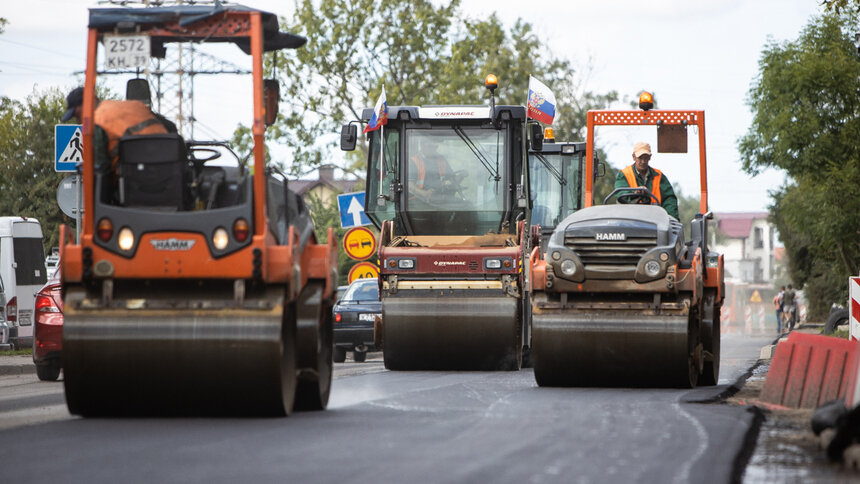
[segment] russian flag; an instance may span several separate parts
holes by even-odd
[[[554,119],[556,102],[554,95],[550,89],[544,84],[530,75],[529,80],[528,113],[527,116],[547,125],[551,125]]]
[[[388,115],[388,109],[385,91],[383,85],[381,94],[375,106],[372,114],[364,131],[364,133],[376,130],[387,123]]]

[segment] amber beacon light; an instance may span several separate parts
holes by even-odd
[[[640,95],[639,100],[639,107],[644,110],[647,111],[654,107],[654,103],[652,94],[644,90]]]

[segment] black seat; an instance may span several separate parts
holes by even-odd
[[[118,184],[120,205],[133,206],[155,207],[166,210],[182,210],[186,205],[186,183],[188,175],[186,146],[182,137],[176,134],[153,134],[145,135],[124,136],[119,140]]]

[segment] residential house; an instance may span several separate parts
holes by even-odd
[[[775,258],[777,237],[775,227],[767,221],[768,212],[738,212],[736,213],[715,213],[717,233],[713,234],[711,248],[724,255],[726,277],[751,283],[770,283],[778,275]]]

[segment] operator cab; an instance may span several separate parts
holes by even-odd
[[[533,144],[534,149],[529,151],[529,170],[532,206],[531,217],[531,225],[540,227],[542,236],[541,240],[547,240],[557,225],[569,215],[582,208],[584,200],[582,187],[583,183],[584,159],[586,144],[582,142],[569,142],[555,143],[552,134],[552,128],[546,128],[542,144]]]

